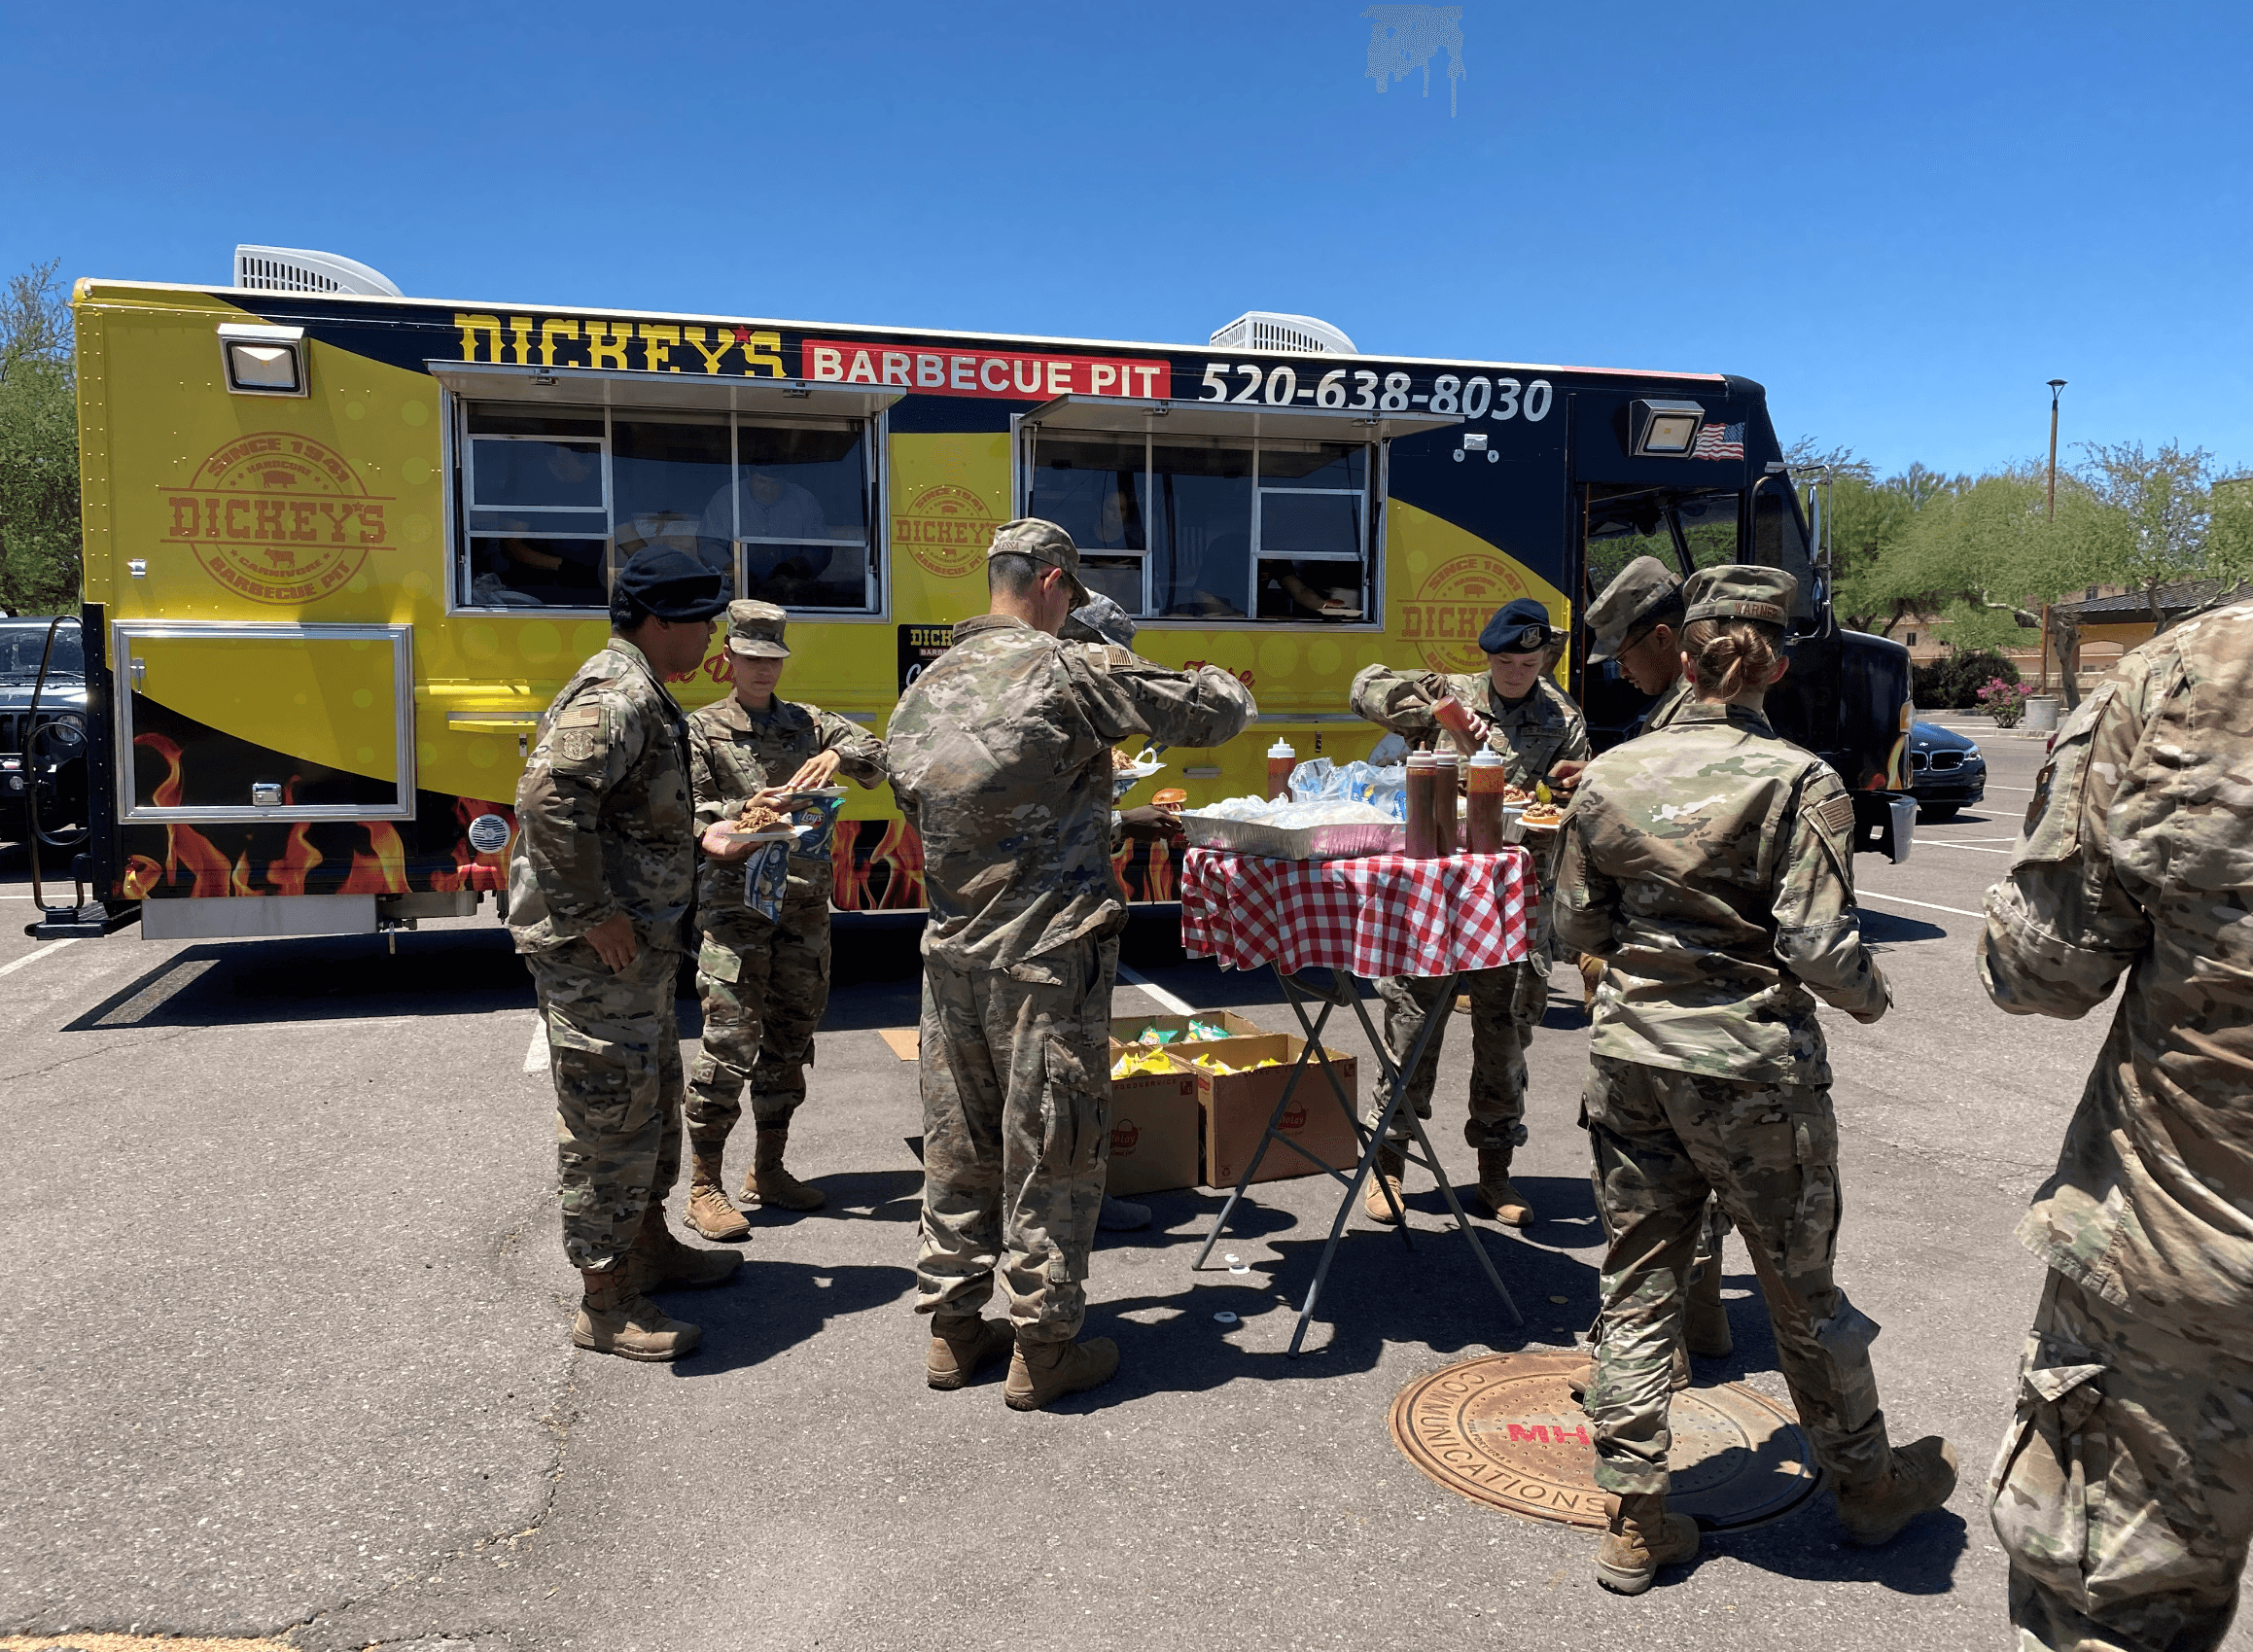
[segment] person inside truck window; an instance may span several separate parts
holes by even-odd
[[[788,607],[802,600],[828,569],[833,556],[830,532],[823,508],[811,491],[769,469],[755,468],[743,478],[719,491],[704,510],[702,536],[723,542],[736,538],[744,542],[746,589],[758,597]]]
[[[599,540],[548,538],[511,535],[473,539],[473,580],[470,601],[478,606],[600,608],[604,604],[603,562],[605,544]]]
[[[1242,579],[1250,542],[1248,534],[1230,532],[1214,535],[1200,552],[1189,548],[1197,537],[1193,531],[1178,535],[1170,562],[1174,579],[1160,610],[1169,616],[1243,618],[1245,608],[1213,585],[1225,586]]]
[[[1261,583],[1259,608],[1260,617],[1316,617],[1327,619],[1358,619],[1362,615],[1357,564],[1325,560],[1276,560],[1263,558],[1260,563]]]

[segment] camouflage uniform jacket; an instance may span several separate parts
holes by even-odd
[[[1124,913],[1109,864],[1113,742],[1135,735],[1173,746],[1211,747],[1235,737],[1257,711],[1250,695],[1230,673],[1207,665],[1189,673],[1160,667],[1116,645],[1063,643],[1008,615],[986,615],[956,625],[952,647],[904,691],[887,726],[887,742],[895,794],[922,841],[929,910],[924,955],[959,969],[992,970],[1018,964],[1085,936],[1106,936],[1123,926]]]
[[[1504,705],[1487,673],[1443,674],[1426,671],[1400,671],[1379,665],[1365,668],[1354,679],[1350,694],[1353,712],[1411,741],[1432,746],[1445,736],[1431,714],[1429,701],[1450,694],[1484,717],[1491,727],[1487,744],[1505,758],[1508,783],[1530,791],[1560,762],[1586,759],[1591,751],[1584,716],[1576,705],[1546,674],[1536,679],[1534,689],[1515,708]]]
[[[1675,684],[1657,698],[1644,716],[1640,732],[1646,734],[1666,728],[1680,721],[1687,709],[1695,703],[1695,688],[1687,677],[1676,679]]]
[[[803,763],[824,750],[840,753],[840,771],[866,788],[882,784],[885,749],[876,737],[845,719],[810,705],[775,698],[764,713],[753,712],[731,693],[688,715],[696,833],[740,815],[747,799],[757,791],[787,782]],[[744,906],[745,861],[715,861],[699,855],[699,911],[716,914]],[[827,898],[833,878],[828,854],[792,855],[789,859],[786,904]]]
[[[1831,1080],[1814,998],[1853,1013],[1883,1012],[1890,991],[1860,938],[1851,882],[1852,801],[1840,778],[1820,759],[1777,736],[1759,713],[1711,701],[1693,701],[1668,728],[1614,748],[1591,763],[1567,814],[1556,896],[1555,927],[1562,943],[1603,958],[1609,967],[1597,1000],[1592,1052],[1650,1066],[1744,1080],[1825,1085]]]
[[[678,951],[680,920],[689,901],[694,860],[686,721],[681,708],[634,646],[616,636],[581,667],[557,694],[516,791],[518,837],[509,875],[509,923],[517,952],[552,951],[618,913],[629,913],[641,945]]]
[[[2198,1343],[2251,1360],[2253,1353],[2253,603],[2196,618],[2131,651],[2058,733],[2008,878],[1989,891],[1979,967],[1989,994],[2005,1011],[2078,1018],[2107,999],[2124,970],[2128,985],[2051,1177],[2019,1228],[2020,1239],[2051,1266],[2094,1293]]]

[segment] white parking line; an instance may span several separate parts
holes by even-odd
[[[1120,980],[1143,991],[1158,1002],[1161,1008],[1170,1014],[1186,1016],[1197,1013],[1193,1007],[1176,996],[1155,985],[1132,968],[1120,965],[1117,972]]]
[[[1864,889],[1856,892],[1859,899],[1872,899],[1925,909],[1935,910],[1975,919],[1985,919],[1983,913],[1883,894]]]
[[[1917,840],[1919,846],[1942,847],[1989,854],[2009,855],[2014,851],[2003,849],[1988,848],[1975,843],[1954,841],[1925,836]]]
[[[545,1071],[548,1065],[548,1050],[546,1025],[542,1017],[536,1012],[530,1040],[523,1059],[522,1071],[527,1073]]]
[[[52,942],[5,965],[0,967],[0,977],[9,974],[70,944],[77,937],[65,937]]]

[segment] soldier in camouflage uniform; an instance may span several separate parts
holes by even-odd
[[[1979,966],[1988,993],[2007,1012],[2080,1018],[2128,981],[2054,1171],[2018,1232],[2050,1270],[2022,1363],[2018,1413],[1989,1481],[1992,1525],[2011,1562],[2010,1610],[2021,1647],[2123,1652],[2206,1652],[2226,1639],[2253,1527],[2253,605],[2239,604],[2189,621],[2131,651],[2057,734],[2007,879],[1989,892]]]
[[[555,1087],[565,1251],[581,1276],[585,1295],[571,1335],[578,1346],[640,1360],[669,1360],[695,1349],[700,1328],[669,1318],[643,1294],[650,1289],[719,1283],[735,1271],[739,1256],[684,1248],[664,1226],[664,1199],[679,1171],[682,1071],[673,1004],[682,920],[688,904],[695,854],[686,720],[663,682],[699,664],[723,602],[721,578],[679,549],[656,547],[637,553],[616,576],[612,594],[613,638],[577,671],[554,700],[516,793],[519,833],[510,869],[508,925],[536,983]]]
[[[1593,668],[1614,660],[1638,691],[1654,697],[1633,733],[1651,733],[1670,726],[1696,698],[1694,685],[1682,668],[1681,634],[1684,608],[1680,576],[1654,557],[1645,555],[1632,560],[1590,606],[1588,664]],[[1721,1252],[1729,1222],[1717,1200],[1708,1200],[1694,1266],[1683,1338],[1686,1353],[1721,1358],[1734,1352],[1733,1338],[1721,1297]],[[1603,969],[1602,959],[1584,952],[1579,959],[1590,1013]],[[1690,1375],[1686,1358],[1677,1361],[1674,1387],[1687,1387]]]
[[[825,1196],[791,1174],[784,1163],[792,1118],[805,1096],[805,1072],[827,999],[830,968],[830,898],[835,809],[818,808],[800,818],[810,828],[788,846],[762,847],[744,860],[703,860],[698,888],[698,990],[704,1014],[701,1048],[690,1074],[686,1112],[692,1167],[687,1220],[706,1238],[732,1242],[748,1235],[748,1224],[723,1192],[722,1159],[748,1082],[755,1124],[755,1154],[740,1196],[771,1209],[820,1210]],[[873,735],[818,707],[780,699],[774,693],[788,656],[785,610],[766,602],[737,601],[728,605],[727,645],[734,685],[731,694],[691,714],[688,722],[698,831],[738,819],[750,799],[827,786],[839,769],[864,788],[882,784],[883,749]],[[783,857],[785,883],[779,892],[768,887],[773,857]]]
[[[1646,1590],[1658,1565],[1691,1558],[1699,1546],[1695,1523],[1666,1512],[1669,1380],[1702,1213],[1711,1192],[1747,1241],[1767,1299],[1780,1366],[1818,1460],[1834,1475],[1840,1515],[1850,1540],[1882,1543],[1954,1489],[1954,1455],[1938,1437],[1891,1449],[1867,1351],[1879,1327],[1852,1306],[1832,1276],[1840,1206],[1836,1129],[1816,997],[1868,1023],[1890,1007],[1890,991],[1860,938],[1851,887],[1852,802],[1839,777],[1818,758],[1776,736],[1761,713],[1766,689],[1784,670],[1781,645],[1792,577],[1769,568],[1728,567],[1700,571],[1686,584],[1685,646],[1698,696],[1666,730],[1619,746],[1589,765],[1566,820],[1555,923],[1561,941],[1605,958],[1583,1105],[1608,1240],[1595,1379],[1584,1405],[1596,1428],[1597,1483],[1614,1495],[1612,1522],[1598,1555],[1599,1582],[1623,1594]]]
[[[1109,1157],[1109,1006],[1125,909],[1109,865],[1113,743],[1131,737],[1191,747],[1214,747],[1237,735],[1256,711],[1249,693],[1229,673],[1208,665],[1186,673],[1160,667],[1114,644],[1065,644],[1055,633],[1083,594],[1075,545],[1055,523],[1022,519],[998,528],[988,554],[992,613],[957,625],[951,649],[901,694],[886,735],[895,794],[923,842],[929,908],[921,1034],[925,1180],[917,1311],[933,1316],[926,1371],[932,1388],[954,1388],[1011,1345],[1011,1327],[979,1318],[999,1276],[1010,1302],[1015,1346],[1003,1398],[1021,1411],[1109,1380],[1118,1361],[1109,1338],[1080,1343],[1085,1280]]]
[[[1421,747],[1448,737],[1432,716],[1432,704],[1451,694],[1485,723],[1484,743],[1504,757],[1509,784],[1530,791],[1545,780],[1567,789],[1591,753],[1585,721],[1572,699],[1542,673],[1549,648],[1560,639],[1541,604],[1524,598],[1496,612],[1479,638],[1490,664],[1487,673],[1453,675],[1370,666],[1353,680],[1353,711]],[[1464,1140],[1478,1151],[1479,1192],[1499,1221],[1519,1227],[1531,1219],[1530,1205],[1508,1179],[1514,1149],[1525,1142],[1526,1047],[1546,1004],[1549,951],[1546,865],[1527,962],[1462,976],[1472,1021],[1473,1064]],[[1442,1010],[1442,978],[1401,976],[1378,980],[1387,1044],[1395,1061],[1405,1060],[1428,1015]],[[1378,1221],[1392,1222],[1404,1167],[1401,1146],[1411,1134],[1403,1118],[1380,1155],[1365,1200],[1366,1213]],[[1407,1100],[1421,1119],[1429,1117],[1445,1024],[1432,1037],[1409,1080]],[[1381,1115],[1381,1104],[1367,1117],[1373,1127]]]

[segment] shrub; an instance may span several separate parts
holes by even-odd
[[[1924,709],[1971,709],[1984,705],[1979,691],[1987,685],[1997,680],[2014,686],[2022,682],[2016,665],[1995,650],[1954,650],[1946,658],[1914,668],[1913,692],[1918,707]]]
[[[1999,728],[2015,728],[2022,720],[2027,695],[2024,685],[1995,677],[1977,690],[1977,696],[1983,707],[1990,713]]]

